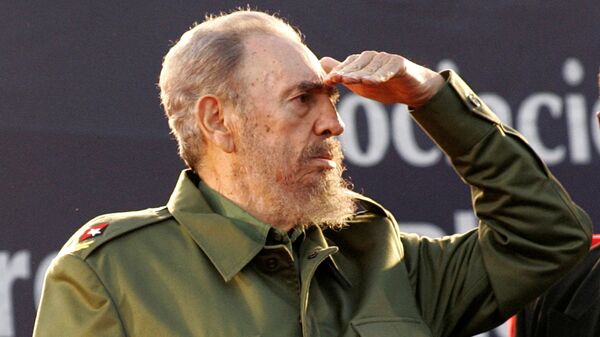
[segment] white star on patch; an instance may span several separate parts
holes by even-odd
[[[97,228],[91,228],[88,233],[90,235],[93,237],[102,233],[101,229]]]

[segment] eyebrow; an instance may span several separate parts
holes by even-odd
[[[302,81],[297,84],[284,91],[284,94],[287,98],[293,91],[310,92],[314,92],[323,93],[327,94],[330,98],[337,99],[340,94],[338,89],[334,86],[326,86],[323,82],[319,81]]]

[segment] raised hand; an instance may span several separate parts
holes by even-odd
[[[442,76],[432,70],[416,64],[401,56],[382,52],[366,51],[359,54],[351,55],[341,62],[329,57],[322,58],[320,62],[327,75],[323,81],[328,85],[343,84],[356,94],[385,103],[403,103],[413,107],[418,107],[430,99],[441,87],[444,83]]]

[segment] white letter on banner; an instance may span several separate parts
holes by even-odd
[[[478,226],[478,220],[474,213],[472,209],[463,210],[465,209],[458,209],[454,211],[453,217],[454,221],[455,233],[464,233],[473,229]]]
[[[600,112],[600,99],[599,99],[594,106],[592,111],[590,124],[592,129],[592,138],[596,147],[598,154],[600,154],[600,128],[599,121],[596,115],[597,112]]]
[[[14,327],[14,316],[11,290],[13,282],[17,279],[25,279],[30,277],[30,270],[29,266],[30,262],[30,252],[22,250],[15,253],[11,259],[9,259],[9,252],[5,251],[0,251],[0,336],[14,336],[15,332]]]
[[[591,162],[591,154],[589,140],[589,135],[587,121],[587,115],[585,97],[580,94],[570,94],[566,96],[566,111],[570,157],[573,164],[587,164]]]
[[[570,157],[573,164],[586,164],[591,162],[591,154],[589,140],[589,135],[587,121],[586,101],[584,95],[580,94],[568,94],[565,99],[568,134]],[[576,58],[568,58],[563,65],[563,78],[567,84],[573,87],[580,85],[584,78],[585,73],[584,68],[580,61]]]
[[[552,117],[556,118],[560,117],[562,110],[562,101],[557,95],[550,93],[539,93],[526,98],[521,105],[517,118],[517,127],[530,143],[533,148],[540,156],[544,161],[550,165],[559,163],[565,158],[565,150],[564,146],[557,146],[552,149],[545,147],[539,135],[539,129],[537,124],[538,120],[539,111],[542,107],[546,107],[550,113]]]
[[[373,166],[379,164],[385,155],[388,149],[390,140],[389,133],[389,122],[385,108],[382,104],[362,97],[354,94],[349,94],[344,96],[339,104],[338,109],[345,125],[345,132],[340,136],[340,140],[343,146],[345,156],[349,162],[355,165],[365,167]],[[367,122],[368,138],[368,145],[366,151],[363,152],[360,147],[356,119],[356,113],[361,105],[364,109]]]
[[[392,113],[392,129],[393,131],[392,138],[399,155],[403,158],[410,164],[419,167],[424,167],[431,166],[438,162],[441,156],[441,152],[436,146],[432,146],[429,150],[423,150],[417,145],[414,129],[415,124],[409,115],[407,106],[403,104],[395,104]]]

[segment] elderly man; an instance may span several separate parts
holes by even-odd
[[[166,56],[160,78],[161,98],[182,157],[190,168],[183,172],[166,207],[101,216],[88,223],[66,244],[48,271],[34,333],[38,336],[469,336],[497,325],[562,276],[587,252],[592,227],[586,214],[577,207],[517,132],[503,125],[455,73],[437,73],[395,55],[370,51],[351,56],[341,63],[331,58],[318,59],[303,43],[299,34],[282,20],[260,12],[240,11],[210,19],[186,32]],[[464,181],[471,185],[475,210],[480,220],[479,229],[463,234],[436,240],[400,232],[392,215],[379,204],[350,190],[342,178],[342,154],[336,138],[344,129],[335,108],[337,83],[359,94],[385,103],[400,102],[412,107],[412,115],[445,152]]]

